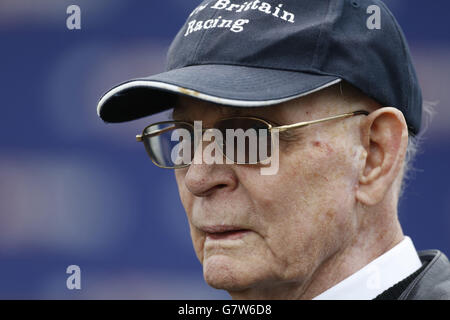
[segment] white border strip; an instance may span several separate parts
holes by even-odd
[[[307,95],[326,88],[338,83],[343,79],[336,79],[310,91],[285,98],[272,100],[253,101],[245,100],[237,100],[217,97],[202,93],[193,90],[170,84],[154,81],[136,80],[125,83],[114,88],[105,94],[98,103],[97,110],[98,117],[100,114],[100,110],[105,102],[113,96],[121,91],[136,87],[144,87],[156,89],[164,89],[175,93],[179,93],[187,95],[214,103],[232,106],[255,107],[260,107],[278,104],[284,102]]]

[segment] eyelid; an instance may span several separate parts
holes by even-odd
[[[260,119],[265,121],[272,125],[274,127],[283,125],[279,123],[272,120],[269,120],[265,118],[257,116],[251,115],[236,115],[232,116],[218,119],[215,121],[215,123],[221,120],[231,119],[232,118],[246,118],[244,117],[255,118]],[[172,113],[171,116],[171,120],[176,121],[181,121],[189,123],[194,124],[194,121],[201,121],[199,120],[194,120],[186,119],[186,117],[182,118],[178,117],[174,117],[174,113]]]
[[[294,132],[293,130],[289,131],[279,132],[280,141],[281,140],[288,142],[297,142],[302,140],[303,138],[303,132],[297,131],[298,132]]]

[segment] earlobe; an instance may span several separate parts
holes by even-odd
[[[407,145],[407,129],[406,122],[401,112],[397,109],[389,107],[385,107],[377,110],[370,114],[361,128],[362,144],[366,151],[366,154],[359,178],[359,185],[356,193],[356,197],[358,201],[366,205],[374,205],[382,201],[388,191],[394,183],[396,178],[400,173],[404,159]]]

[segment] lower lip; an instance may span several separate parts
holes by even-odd
[[[237,231],[232,231],[220,233],[208,233],[207,235],[207,239],[216,240],[234,240],[239,239],[245,236],[249,231],[247,230],[235,230]]]

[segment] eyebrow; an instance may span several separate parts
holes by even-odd
[[[241,116],[245,116],[245,114],[243,114],[246,110],[246,108],[228,107],[224,108],[224,107],[212,105],[213,106],[209,106],[215,111],[218,111],[221,117],[228,118],[228,117]],[[184,107],[182,108],[178,107],[174,107],[169,115],[171,119],[176,120],[176,119],[189,120],[189,107]],[[250,115],[248,116],[252,116],[254,115]]]
[[[278,126],[282,125],[286,121],[281,121],[277,114],[272,115],[271,118],[267,118],[265,115],[255,114],[253,108],[235,107],[213,104],[209,106],[220,113],[220,119],[243,116],[255,117],[263,119],[269,122],[273,125]],[[193,121],[196,119],[191,119],[189,112],[189,105],[182,104],[180,99],[178,98],[175,103],[173,108],[169,115],[171,120],[189,121]]]

